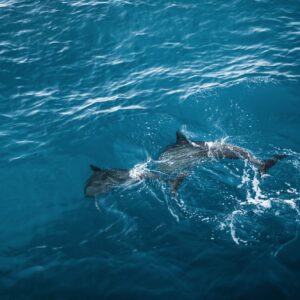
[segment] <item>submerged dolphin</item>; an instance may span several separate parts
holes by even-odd
[[[168,180],[171,184],[173,193],[175,192],[187,174],[186,171],[193,166],[204,160],[211,159],[240,159],[247,160],[258,169],[261,174],[265,173],[280,160],[288,156],[284,154],[274,156],[270,159],[264,160],[259,160],[247,150],[234,145],[217,142],[193,141],[188,140],[181,132],[176,131],[176,143],[167,147],[161,154],[155,164],[156,171],[148,171],[137,177],[132,175],[131,169],[104,169],[91,165],[93,173],[87,181],[85,186],[84,191],[86,197],[96,197],[102,194],[106,193],[123,184],[133,182],[139,180],[149,179]]]

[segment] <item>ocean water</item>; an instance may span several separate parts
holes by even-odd
[[[0,0],[0,252],[0,299],[174,299],[300,299],[300,248],[299,225],[300,197],[300,2],[296,0],[165,0]],[[142,181],[113,191],[94,200],[84,198],[83,191],[85,182],[91,174],[89,163],[108,168],[126,168],[141,172],[146,169],[166,146],[174,143],[176,130],[180,130],[192,140],[224,141],[246,148],[259,158],[267,158],[276,153],[285,153],[289,156],[272,168],[267,176],[261,177],[249,163],[241,161],[207,161],[193,168],[179,189],[177,197],[173,197],[167,184],[154,181]]]

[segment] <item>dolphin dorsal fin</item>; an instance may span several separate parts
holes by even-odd
[[[179,144],[184,144],[189,143],[189,142],[186,136],[179,131],[177,131],[176,134],[176,143]]]
[[[94,172],[101,172],[101,169],[98,167],[94,165],[90,165],[91,170]]]

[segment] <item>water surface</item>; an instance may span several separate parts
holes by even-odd
[[[175,1],[71,0],[0,0],[0,188],[0,299],[164,299],[169,296],[175,299],[299,299],[300,257],[299,216],[300,184],[300,114],[300,2],[276,0],[252,1],[241,0],[217,1],[179,0]],[[172,196],[167,185],[160,182],[143,182],[122,188],[93,201],[83,198],[84,183],[90,174],[89,163],[108,168],[136,168],[157,158],[162,149],[175,141],[175,132],[179,129],[193,140],[225,141],[248,149],[259,158],[267,158],[276,153],[287,153],[289,157],[272,168],[267,177],[261,178],[252,166],[242,161],[206,162],[194,168],[180,188],[177,199]]]

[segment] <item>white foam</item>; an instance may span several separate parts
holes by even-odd
[[[252,166],[251,167],[252,171],[254,171],[254,175],[252,179],[251,180],[250,175],[247,169],[248,163],[249,162],[245,161],[245,167],[243,172],[242,181],[240,185],[237,187],[242,188],[244,185],[246,188],[246,202],[239,203],[242,205],[250,204],[260,206],[266,209],[272,208],[272,204],[271,199],[268,199],[268,197],[262,193],[262,191],[260,187],[260,182],[258,178],[258,174],[256,169]]]
[[[284,200],[283,202],[289,205],[292,209],[296,209],[297,211],[297,207],[295,202],[293,201],[295,200]]]
[[[146,173],[149,172],[148,168],[147,168],[149,161],[148,159],[146,162],[140,164],[136,164],[129,172],[129,176],[133,179],[140,180],[142,180]]]
[[[246,162],[245,160],[245,167],[243,171],[242,181],[240,185],[238,185],[238,188],[242,188],[244,185],[248,185],[246,184],[250,181],[250,177],[248,173],[246,168],[248,164],[247,160]]]
[[[251,183],[252,183],[252,190],[254,194],[254,197],[252,197],[250,192],[247,189],[247,200],[248,204],[251,204],[258,205],[267,209],[271,208],[272,207],[270,199],[265,199],[268,197],[264,195],[263,195],[262,191],[260,187],[260,183],[257,176],[257,171],[255,171],[255,174]]]
[[[229,222],[230,233],[233,241],[238,245],[241,243],[245,244],[248,243],[244,240],[243,240],[237,236],[236,231],[234,224],[234,220],[237,215],[242,215],[245,213],[241,210],[236,210],[232,212],[232,213],[229,217],[230,224]]]
[[[258,205],[267,209],[271,208],[272,207],[271,202],[270,200],[266,200],[251,198],[248,199],[248,204],[251,204]]]

